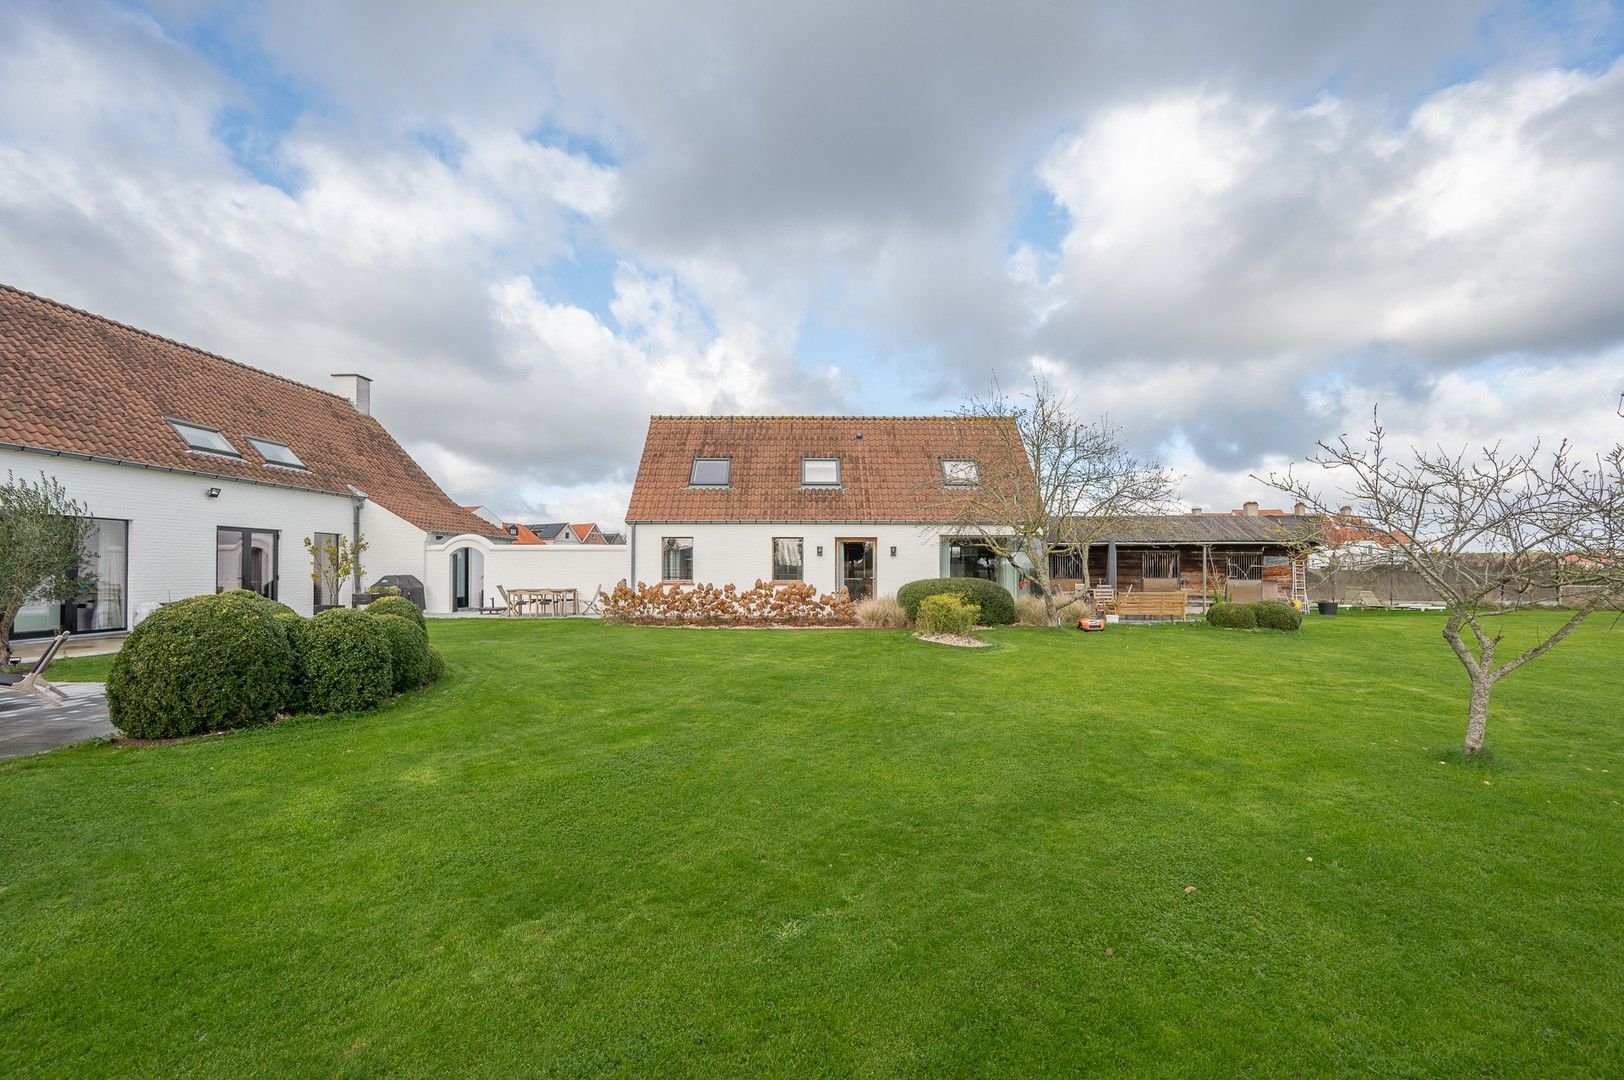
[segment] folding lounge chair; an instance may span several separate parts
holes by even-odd
[[[29,672],[22,675],[0,673],[0,688],[29,694],[53,706],[59,706],[66,698],[66,694],[57,687],[43,679],[43,675],[55,658],[70,632],[64,630],[50,643]]]

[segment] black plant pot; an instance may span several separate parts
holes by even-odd
[[[1318,612],[1322,615],[1337,615],[1339,608],[1338,602],[1333,601],[1322,601],[1317,603]]]

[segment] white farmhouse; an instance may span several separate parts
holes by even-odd
[[[334,393],[320,390],[9,287],[0,286],[0,474],[54,476],[96,519],[84,561],[96,580],[73,604],[29,607],[16,620],[18,637],[56,633],[119,635],[160,603],[241,586],[275,597],[301,613],[348,602],[354,585],[347,581],[331,596],[312,580],[312,558],[304,542],[363,535],[370,546],[364,558],[366,585],[391,574],[416,577],[442,607],[473,606],[472,582],[452,556],[442,555],[430,566],[428,551],[452,536],[506,543],[502,528],[454,503],[370,414],[370,380],[357,374],[334,375]]]
[[[656,417],[651,420],[627,515],[627,543],[634,581],[701,582],[749,587],[760,581],[807,581],[826,593],[846,587],[854,599],[892,592],[911,580],[941,577],[985,577],[1016,590],[1016,570],[953,527],[975,487],[998,478],[982,475],[992,462],[1009,460],[1008,447],[1018,444],[1011,420],[940,417]]]

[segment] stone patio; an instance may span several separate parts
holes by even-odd
[[[58,707],[47,705],[30,696],[10,691],[0,691],[0,759],[24,756],[80,742],[117,735],[117,731],[109,721],[103,683],[57,683],[69,699]]]

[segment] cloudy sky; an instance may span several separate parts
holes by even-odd
[[[373,375],[375,411],[453,495],[522,519],[620,519],[649,413],[942,413],[997,378],[1012,386],[1039,372],[1183,473],[1188,504],[1227,507],[1267,494],[1246,477],[1307,453],[1316,439],[1358,428],[1378,401],[1392,430],[1419,441],[1565,436],[1614,443],[1624,363],[1624,11],[1608,2],[1249,3],[563,3],[134,3],[0,0],[0,280],[322,386],[335,369]]]

